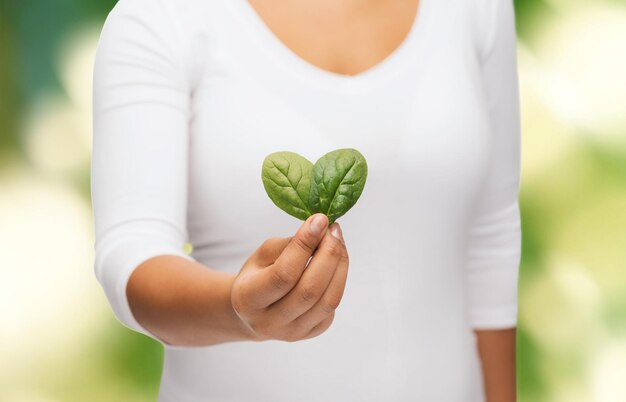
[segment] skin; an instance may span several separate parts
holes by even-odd
[[[417,0],[321,0],[314,2],[303,0],[248,0],[266,25],[290,50],[309,63],[322,69],[344,75],[357,75],[379,63],[393,51],[407,35],[415,17],[418,5]]]
[[[178,256],[168,255],[154,257],[145,261],[134,270],[127,285],[127,294],[131,310],[137,321],[164,343],[172,345],[198,346],[245,340],[260,341],[272,339],[294,342],[319,335],[329,327],[342,298],[347,278],[349,258],[338,222],[328,226],[328,218],[319,212],[311,216],[303,223],[294,236],[269,238],[258,247],[246,261],[237,275],[221,272]],[[321,218],[317,231],[311,222],[316,217]]]
[[[516,373],[515,368],[516,354],[516,328],[508,328],[497,330],[476,330],[479,354],[481,360],[484,377],[484,384],[487,401],[492,402],[500,401],[505,402],[512,402],[516,401]]]
[[[177,256],[160,256],[149,259],[135,269],[129,280],[127,291],[130,307],[137,321],[165,343],[179,345],[206,345],[245,340],[258,341],[276,339],[292,342],[320,335],[331,325],[343,294],[350,260],[344,242],[332,236],[324,214],[315,214],[305,221],[294,236],[287,238],[269,238],[247,260],[237,276],[221,272]],[[399,45],[409,31],[418,9],[418,0],[318,0],[314,2],[298,0],[257,0],[249,0],[250,4],[274,34],[292,51],[304,60],[321,69],[348,76],[357,75],[381,62]],[[478,351],[481,361],[487,402],[512,402],[516,400],[515,361],[515,328],[494,330],[476,330]],[[309,231],[309,222],[317,215],[324,216],[326,225],[318,237]],[[312,255],[309,267],[303,270]]]

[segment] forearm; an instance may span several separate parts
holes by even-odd
[[[478,345],[478,349],[482,365],[486,398],[486,402],[515,402],[516,400],[516,328],[499,330],[476,330]]]
[[[225,342],[247,340],[251,339],[249,331],[233,310],[230,298],[230,290],[234,276],[230,274],[210,269],[194,261],[171,255],[164,255],[148,259],[136,268],[129,279],[127,287],[127,296],[131,310],[136,320],[145,328],[166,344],[192,346],[211,345]]]

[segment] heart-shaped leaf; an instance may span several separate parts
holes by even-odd
[[[262,179],[266,192],[274,204],[289,214],[302,220],[306,220],[312,214],[309,205],[309,198],[311,184],[310,179],[313,164],[305,158],[295,153],[286,151],[272,153],[267,156],[263,162],[262,173]]]
[[[343,148],[328,153],[320,158],[314,165],[305,158],[293,152],[284,151],[272,153],[265,158],[262,169],[262,178],[265,190],[273,203],[289,214],[302,220],[306,220],[310,215],[321,212],[327,215],[329,220],[329,225],[355,205],[363,191],[367,176],[367,164],[362,154],[355,149]]]
[[[309,205],[312,213],[322,212],[327,215],[331,224],[355,205],[363,190],[367,176],[367,165],[365,159],[361,153],[354,149],[338,149],[326,154],[317,161],[313,168]]]

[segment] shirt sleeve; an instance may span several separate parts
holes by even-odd
[[[468,313],[471,326],[475,329],[495,329],[515,327],[517,322],[518,273],[521,256],[521,229],[518,196],[520,182],[521,136],[516,51],[516,35],[513,0],[491,0],[483,17],[492,22],[485,31],[484,42],[480,55],[482,80],[492,133],[492,151],[489,169],[481,190],[469,230],[467,266]]]
[[[91,166],[91,191],[95,228],[95,274],[104,291],[117,319],[127,327],[160,341],[137,322],[130,310],[126,293],[127,282],[134,269],[147,259],[160,255],[175,255],[194,261],[182,250],[187,238],[186,222],[189,90],[183,60],[178,51],[180,44],[169,16],[160,0],[120,0],[107,17],[100,35],[95,57],[93,75],[93,146]]]

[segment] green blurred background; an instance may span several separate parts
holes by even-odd
[[[93,57],[102,23],[115,0],[1,0],[0,15],[0,400],[13,402],[94,401],[156,401],[162,360],[162,346],[146,337],[127,329],[117,322],[93,273],[93,226],[89,194],[89,168],[91,144],[91,80]],[[523,253],[520,277],[518,356],[519,401],[526,402],[626,402],[626,3],[607,0],[517,0],[518,54],[523,137],[523,166],[520,198],[523,224]]]

